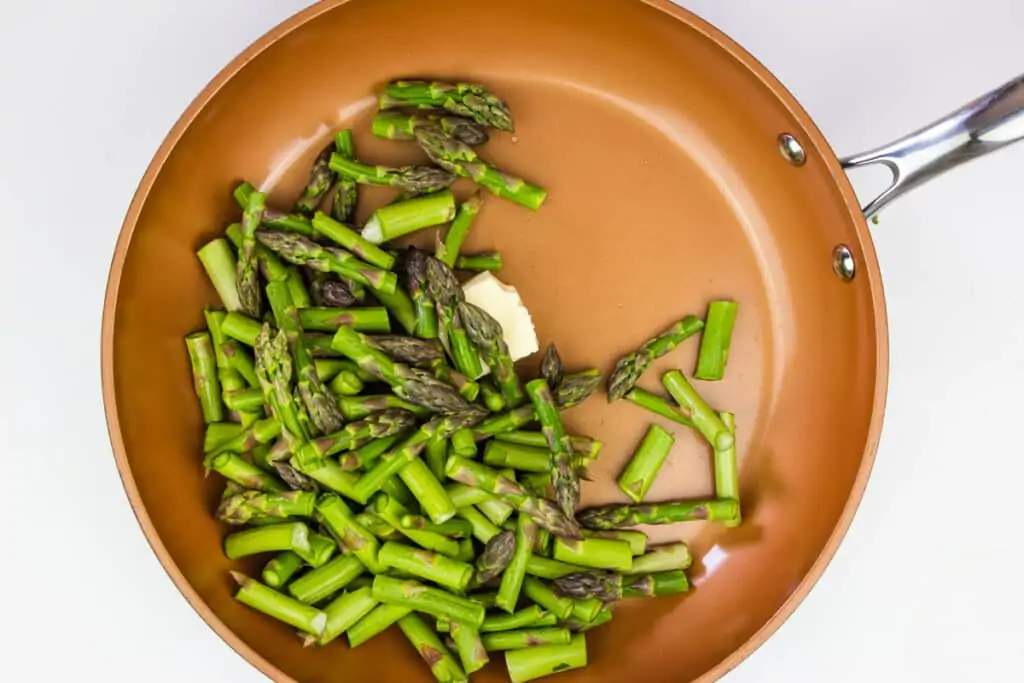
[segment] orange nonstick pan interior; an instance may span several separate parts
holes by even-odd
[[[701,314],[712,298],[734,298],[740,309],[726,381],[699,385],[710,404],[737,413],[744,524],[737,529],[694,523],[650,529],[653,541],[685,539],[695,551],[695,590],[683,597],[621,602],[611,624],[589,633],[590,667],[558,676],[558,681],[687,681],[716,679],[766,639],[808,592],[839,544],[866,483],[881,425],[887,367],[885,306],[875,256],[855,196],[831,150],[801,107],[761,65],[711,26],[666,2],[630,0],[433,0],[355,0],[320,3],[275,29],[226,68],[189,108],[156,156],[129,210],[113,262],[103,328],[104,395],[115,456],[133,507],[156,553],[183,594],[226,642],[273,679],[307,681],[428,681],[431,674],[396,629],[353,651],[343,644],[305,650],[292,630],[235,602],[221,543],[225,530],[211,517],[223,482],[202,472],[202,421],[193,394],[183,335],[203,326],[202,307],[218,304],[194,250],[239,216],[230,191],[243,178],[269,188],[272,203],[291,204],[313,159],[337,128],[353,127],[360,158],[389,164],[421,159],[414,144],[376,140],[368,134],[376,87],[395,76],[419,76],[480,81],[508,99],[516,118],[517,133],[496,135],[481,154],[550,190],[550,199],[537,214],[497,198],[488,200],[465,250],[500,249],[506,264],[500,278],[519,287],[544,344],[555,341],[569,366],[610,368],[618,357],[687,313]],[[583,491],[584,505],[624,500],[613,480],[653,417],[627,402],[609,405],[601,395],[564,415],[570,430],[600,437],[607,445]],[[676,447],[648,497],[651,501],[713,494],[710,453],[694,435],[679,429]],[[657,363],[640,384],[656,390],[661,369],[693,369],[697,345],[690,342]],[[852,249],[858,275],[846,283],[833,272],[832,252],[841,243]],[[781,133],[794,134],[806,151],[806,164],[795,167],[778,152]],[[360,219],[393,195],[381,190],[361,195]],[[499,658],[473,680],[508,680]]]

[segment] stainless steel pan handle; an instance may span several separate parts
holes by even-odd
[[[879,148],[840,160],[844,168],[849,169],[875,164],[882,164],[889,168],[893,175],[893,183],[876,198],[863,207],[864,215],[870,219],[884,206],[905,193],[952,168],[1018,141],[1024,139],[1024,74],[920,130]]]

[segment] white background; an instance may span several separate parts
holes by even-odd
[[[9,680],[260,681],[261,676],[218,639],[182,599],[149,550],[125,500],[109,449],[101,402],[99,348],[101,306],[109,260],[124,212],[151,156],[177,117],[209,79],[241,49],[306,3],[302,0],[52,1],[4,2],[0,11],[0,331],[0,441],[3,463],[0,666]],[[727,679],[732,683],[852,681],[1021,680],[1024,676],[1024,588],[1017,485],[1024,475],[1024,451],[1015,432],[1022,419],[1024,375],[1024,210],[1024,149],[1023,145],[950,174],[893,206],[874,230],[888,297],[892,343],[892,378],[885,430],[873,479],[848,538],[816,589],[781,631]],[[1024,4],[1016,0],[689,0],[685,3],[742,42],[794,91],[841,154],[858,151],[904,133],[1024,71]]]

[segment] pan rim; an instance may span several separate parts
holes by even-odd
[[[883,423],[889,375],[889,347],[887,313],[879,263],[867,223],[852,186],[831,146],[803,107],[784,85],[757,59],[719,29],[692,12],[665,0],[624,0],[640,2],[697,31],[753,73],[798,122],[802,141],[816,150],[826,164],[855,229],[861,259],[859,277],[867,277],[875,330],[875,387],[863,458],[837,523],[803,579],[771,617],[754,634],[693,683],[711,683],[738,666],[771,637],[806,598],[833,559],[859,507],[874,464]],[[221,69],[190,103],[160,144],[139,183],[121,225],[108,273],[101,327],[101,381],[107,428],[118,472],[132,511],[157,559],[183,597],[210,628],[239,655],[274,681],[294,680],[246,643],[218,617],[185,577],[160,538],[142,500],[126,454],[114,386],[114,326],[120,286],[127,253],[139,219],[157,177],[189,127],[228,82],[251,61],[286,36],[325,13],[353,0],[323,0],[289,17],[258,38]]]

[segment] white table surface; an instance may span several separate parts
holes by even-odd
[[[132,515],[113,464],[103,416],[98,362],[102,299],[112,247],[136,184],[169,127],[205,83],[243,47],[308,2],[302,0],[32,1],[0,7],[0,232],[4,263],[0,270],[0,441],[4,474],[0,660],[7,680],[258,681],[263,677],[235,654],[195,615],[156,562]],[[1024,478],[1024,447],[1011,435],[1022,419],[1024,375],[1024,211],[1024,144],[950,174],[892,206],[874,232],[885,278],[891,324],[891,387],[884,435],[873,477],[846,542],[808,600],[771,640],[727,678],[730,683],[857,681],[1020,680],[1024,677],[1024,581],[1016,485]],[[840,153],[855,152],[909,131],[1024,70],[1024,4],[1016,0],[688,0],[683,3],[717,24],[751,50],[792,89]]]

